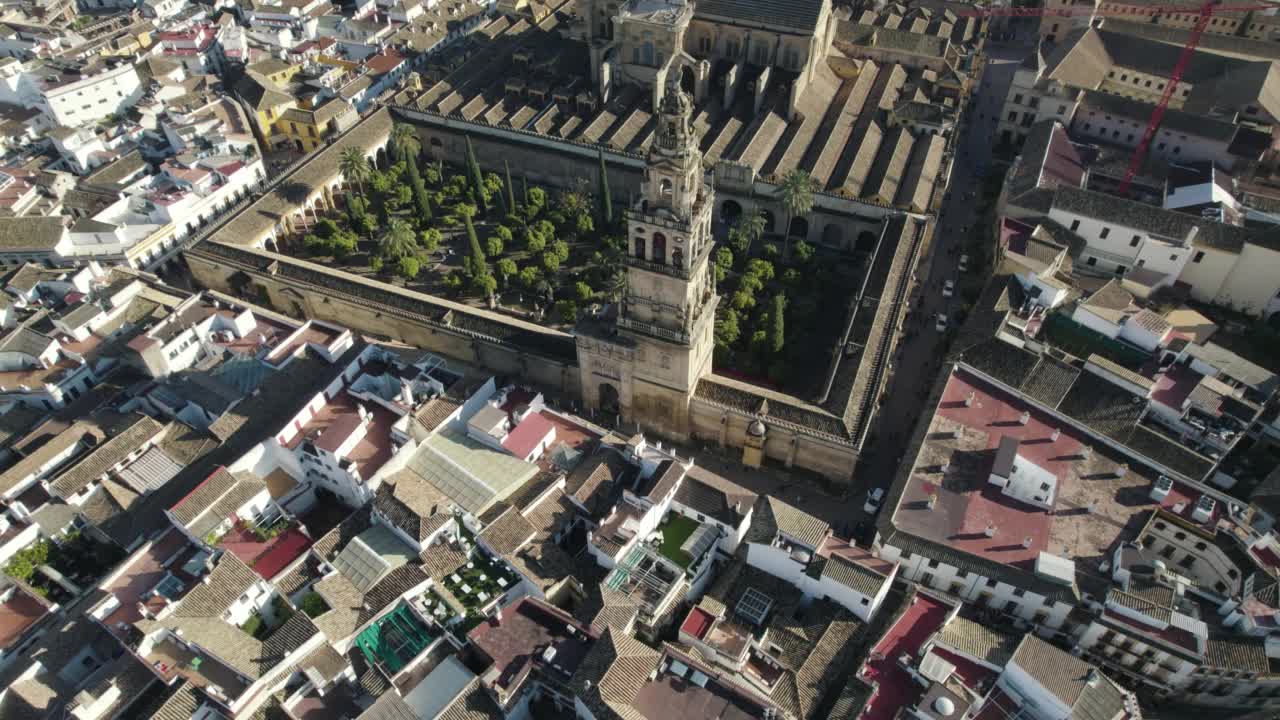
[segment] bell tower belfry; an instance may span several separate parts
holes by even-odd
[[[640,196],[626,212],[628,253],[625,260],[627,289],[617,310],[613,348],[584,343],[608,357],[596,358],[579,343],[583,395],[589,407],[604,408],[613,400],[624,424],[636,424],[654,433],[685,440],[690,434],[689,402],[700,378],[710,372],[714,338],[714,314],[718,299],[710,263],[713,241],[711,227],[715,193],[703,165],[697,134],[692,124],[692,101],[680,88],[678,71],[670,73],[658,111],[656,135],[649,149]]]

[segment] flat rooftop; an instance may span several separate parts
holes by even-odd
[[[679,654],[669,647],[657,669],[657,675],[641,686],[631,704],[646,718],[716,718],[720,720],[751,720],[764,717],[766,706],[711,674],[710,669],[696,665],[691,657]]]
[[[171,529],[145,549],[135,554],[115,578],[102,586],[103,590],[111,594],[120,605],[102,620],[103,625],[120,638],[125,638],[133,624],[143,618],[139,604],[146,604],[152,613],[157,613],[170,601],[178,599],[198,581],[198,572],[192,572],[196,560],[203,560],[203,551],[189,541],[186,535],[177,529]]]
[[[360,401],[344,389],[319,409],[287,445],[292,450],[309,438],[317,447],[333,453],[355,433],[362,423],[360,407],[368,413],[368,420],[363,436],[344,456],[356,465],[360,477],[368,479],[392,456],[394,449],[390,433],[391,427],[399,418],[396,414],[378,403]]]
[[[960,369],[950,377],[891,522],[898,530],[978,557],[1032,571],[1039,552],[1047,552],[1094,568],[1118,542],[1136,537],[1146,519],[1146,512],[1160,506],[1189,520],[1200,492],[1178,481],[1160,503],[1149,499],[1156,475],[1143,466],[1125,466],[1125,461],[1079,432]],[[1018,440],[1017,459],[1028,461],[1051,473],[1057,483],[1052,512],[1011,498],[988,481],[1000,441],[1007,436]],[[1205,526],[1211,526],[1222,511],[1218,508]]]
[[[899,658],[906,656],[913,667],[917,665],[922,656],[921,650],[926,641],[942,626],[951,608],[947,605],[924,593],[916,593],[912,602],[875,645],[867,661],[860,670],[859,678],[876,686],[876,690],[859,717],[863,720],[890,720],[897,717],[898,710],[916,704],[925,690],[899,663]]]
[[[538,600],[527,597],[499,611],[500,619],[491,619],[481,623],[468,634],[469,641],[490,658],[497,673],[494,684],[508,691],[519,686],[535,666],[554,670],[561,682],[567,682],[585,657],[595,639],[588,629],[563,612]]]
[[[0,603],[0,650],[7,649],[19,639],[25,632],[48,612],[48,608],[36,598],[16,585],[11,587],[12,593],[8,599]]]

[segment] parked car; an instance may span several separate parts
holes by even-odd
[[[959,268],[960,272],[967,272],[969,264],[969,256],[966,254],[962,254],[959,259]]]
[[[942,293],[943,297],[951,298],[954,294],[954,281],[948,280],[944,282]]]
[[[949,326],[948,323],[948,316],[944,313],[938,313],[935,326],[937,331],[941,333],[946,332]]]
[[[872,515],[878,511],[883,500],[884,494],[883,488],[876,487],[870,491],[864,504],[864,510],[867,514]]]

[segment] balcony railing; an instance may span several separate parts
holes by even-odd
[[[690,342],[690,335],[685,332],[672,330],[648,323],[620,316],[617,320],[619,327],[630,330],[645,333],[663,339],[686,344]]]

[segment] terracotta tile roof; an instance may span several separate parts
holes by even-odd
[[[600,449],[583,460],[567,477],[565,492],[576,500],[594,517],[602,517],[612,504],[614,493],[619,490],[620,483],[631,471],[629,464],[616,452],[606,449]]]
[[[648,681],[649,676],[657,667],[661,656],[659,652],[624,634],[606,628],[574,675],[570,685],[577,697],[589,707],[597,720],[616,718],[631,720],[641,717],[631,705],[641,687]]]
[[[224,552],[211,572],[185,596],[175,609],[172,615],[181,618],[218,618],[234,602],[260,580],[256,573],[232,553]]]
[[[143,716],[143,720],[190,720],[205,702],[204,696],[191,684],[185,679],[180,679],[176,687],[163,703],[153,711]]]
[[[191,492],[169,510],[177,522],[185,526],[195,520],[199,515],[210,507],[237,485],[238,479],[224,467],[220,467]]]
[[[514,552],[534,537],[536,530],[530,522],[515,507],[509,507],[498,518],[483,529],[477,537],[482,540],[495,552],[501,555],[506,555]]]
[[[1265,640],[1261,638],[1225,636],[1211,636],[1206,640],[1204,666],[1231,671],[1256,673],[1260,675],[1272,675],[1271,664],[1266,651]]]
[[[475,677],[436,718],[436,720],[505,720],[507,716],[496,704],[481,682],[480,677]]]
[[[444,396],[439,396],[429,399],[415,414],[415,418],[422,427],[429,432],[433,431],[446,421],[451,415],[461,407],[461,403]]]
[[[314,669],[324,680],[333,680],[347,670],[348,664],[347,660],[328,643],[324,643],[314,650],[297,664],[301,670]]]
[[[833,556],[827,559],[822,569],[822,577],[827,577],[869,598],[874,598],[888,580],[886,576],[862,565],[837,555]]]
[[[231,517],[243,506],[255,497],[267,491],[266,483],[251,473],[235,473],[236,483],[203,512],[185,526],[196,536],[202,537]]]
[[[827,523],[773,496],[761,496],[756,504],[753,514],[751,527],[746,536],[749,541],[761,544],[770,544],[780,534],[785,534],[796,541],[816,548],[831,529]]]
[[[421,720],[417,714],[396,692],[384,692],[371,706],[358,716],[357,720]],[[359,653],[353,648],[353,652]]]
[[[422,542],[452,518],[450,499],[415,473],[402,470],[388,477],[375,494],[373,508],[400,530]]]
[[[130,424],[80,460],[51,483],[50,488],[54,494],[64,498],[75,495],[135,452],[164,432],[165,426],[145,415],[136,415]]]
[[[956,616],[936,635],[936,640],[941,644],[960,653],[1002,668],[1012,657],[1021,639],[1021,635],[973,621],[961,616]]]
[[[1073,709],[1073,716],[1084,720],[1109,720],[1124,710],[1124,694],[1104,675],[1093,666],[1052,645],[1032,634],[1028,634],[1023,637],[1011,660],[1066,706]]]

